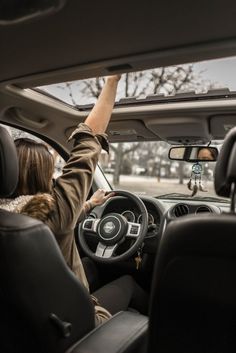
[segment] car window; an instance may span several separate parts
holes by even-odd
[[[189,189],[189,182],[192,174],[192,184],[191,187],[196,183],[198,187],[198,191],[194,198],[204,197],[205,199],[216,196],[214,188],[214,176],[215,162],[201,162],[202,171],[201,176],[195,180],[195,176],[192,172],[193,163],[181,161],[176,161],[168,159],[168,153],[171,146],[166,142],[162,141],[154,142],[147,142],[119,143],[111,144],[110,154],[101,153],[100,164],[107,179],[114,189],[122,189],[131,191],[141,195],[155,196],[155,197],[167,194],[181,194],[186,197],[192,195],[192,190]],[[212,145],[220,149],[222,141],[214,141]]]
[[[57,153],[57,151],[45,142],[37,137],[27,132],[25,132],[19,129],[4,126],[9,132],[13,138],[14,140],[20,138],[29,138],[35,140],[35,141],[43,143],[48,146],[49,150],[54,157],[55,163],[55,167],[54,171],[53,178],[56,178],[62,174],[62,170],[65,163],[64,159]]]

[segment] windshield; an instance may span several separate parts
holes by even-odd
[[[192,170],[193,163],[181,161],[173,161],[168,158],[168,153],[171,146],[162,140],[157,142],[113,143],[110,149],[110,154],[102,153],[100,159],[100,164],[107,179],[114,189],[121,189],[130,191],[140,195],[146,195],[154,197],[160,197],[166,194],[166,198],[181,199],[181,198],[202,199],[212,201],[212,197],[219,197],[215,194],[213,182],[214,176],[215,162],[210,162],[200,163],[202,167],[202,173],[196,177]],[[215,146],[220,149],[222,141],[214,141],[211,146]],[[198,186],[196,194],[192,196],[196,188],[194,185]],[[228,202],[226,199],[219,198],[219,201]]]

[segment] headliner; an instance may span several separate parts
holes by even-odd
[[[115,3],[108,0],[102,0],[98,2],[83,2],[76,0],[70,0],[61,11],[50,16],[30,22],[6,26],[0,26],[1,52],[1,60],[0,81],[21,82],[22,85],[36,85],[76,78],[82,78],[108,74],[112,72],[127,71],[207,59],[209,58],[236,54],[236,4],[234,0],[219,1],[215,0],[200,0],[193,2],[182,0],[169,2],[157,1],[138,2],[132,0],[128,2],[120,1]],[[56,69],[55,74],[48,74]]]

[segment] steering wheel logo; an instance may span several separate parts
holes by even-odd
[[[115,228],[115,227],[114,223],[110,221],[111,222],[107,222],[104,226],[104,229],[105,233],[109,234],[112,233]]]

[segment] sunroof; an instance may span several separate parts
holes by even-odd
[[[139,100],[155,95],[161,96],[169,99],[180,93],[187,93],[189,98],[194,98],[195,94],[205,94],[209,91],[215,90],[220,93],[222,88],[226,88],[230,91],[236,91],[236,56],[227,58],[211,60],[190,64],[179,65],[175,66],[157,68],[133,73],[123,74],[118,90],[116,98],[117,102],[129,97],[135,97]],[[37,87],[40,92],[50,95],[72,106],[81,106],[89,104],[93,104],[96,100],[100,92],[104,82],[103,78],[82,80]]]

